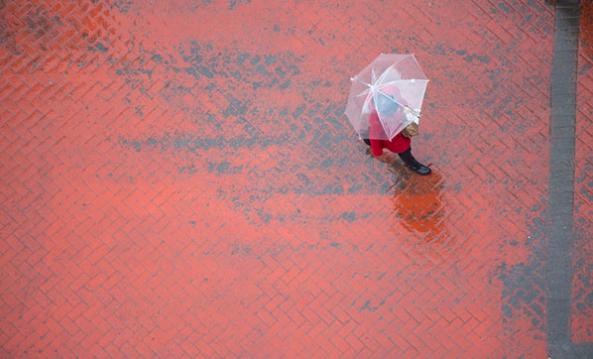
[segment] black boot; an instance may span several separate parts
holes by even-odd
[[[428,167],[420,163],[415,159],[411,153],[411,149],[410,149],[406,151],[398,154],[399,156],[408,168],[409,168],[413,171],[421,175],[428,175],[431,173],[431,169]]]

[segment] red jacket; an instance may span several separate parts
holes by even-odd
[[[402,133],[398,133],[391,141],[386,140],[370,139],[372,153],[375,157],[380,156],[383,152],[383,148],[386,148],[395,153],[401,153],[406,151],[411,148],[411,139],[402,135]],[[379,121],[378,115],[374,110],[371,114],[369,119],[371,136],[372,137],[372,133],[378,131],[383,131]]]

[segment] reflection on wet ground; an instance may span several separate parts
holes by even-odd
[[[444,210],[442,197],[443,183],[443,179],[441,174],[433,169],[433,173],[428,176],[418,176],[403,168],[399,164],[389,169],[398,176],[394,185],[395,193],[393,199],[393,206],[396,217],[400,219],[403,226],[409,231],[424,236],[425,241],[431,241],[441,236],[446,234],[443,220],[444,216]]]

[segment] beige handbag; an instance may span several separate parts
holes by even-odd
[[[409,124],[402,132],[402,134],[406,137],[410,138],[419,134],[419,129],[418,124],[414,123]]]

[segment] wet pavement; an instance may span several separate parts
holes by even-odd
[[[562,1],[460,1],[455,7],[440,1],[220,1],[158,0],[32,1],[0,0],[0,264],[0,352],[2,357],[210,357],[535,358],[592,357],[593,348],[593,3],[584,0],[580,9]],[[398,162],[392,167],[371,158],[343,114],[351,77],[382,52],[414,53],[430,80],[419,137],[413,140],[414,155],[434,168],[430,178],[413,175]]]

